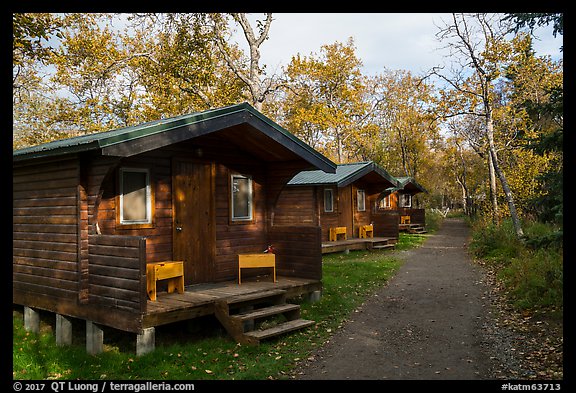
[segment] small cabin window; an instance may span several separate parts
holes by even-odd
[[[327,189],[324,189],[324,212],[333,212],[334,210],[334,196],[333,189],[329,188],[325,188]]]
[[[408,194],[402,194],[400,197],[400,206],[410,208],[412,203],[412,195]]]
[[[390,195],[386,195],[386,196],[380,199],[378,204],[378,208],[381,209],[386,209],[390,208]]]
[[[366,210],[365,203],[365,191],[363,190],[358,189],[357,192],[357,211],[362,212]]]
[[[145,168],[121,168],[119,174],[119,218],[120,224],[152,224],[152,196],[150,180],[150,171]]]
[[[251,221],[253,218],[253,193],[252,178],[248,176],[238,175],[231,175],[231,217],[232,221]]]

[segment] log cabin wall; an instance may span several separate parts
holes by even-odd
[[[359,236],[359,227],[363,225],[367,225],[372,223],[372,215],[374,196],[372,195],[372,191],[370,185],[363,182],[356,182],[351,185],[352,189],[352,193],[353,203],[352,202],[353,220],[352,227],[353,233],[353,237],[358,238]],[[364,211],[358,210],[358,190],[363,190],[365,194],[365,202]]]
[[[343,206],[340,202],[338,186],[319,186],[315,187],[317,196],[320,226],[321,226],[321,237],[323,242],[329,241],[329,232],[331,227],[338,227],[340,224],[340,210]],[[326,212],[324,205],[324,189],[332,189],[333,201],[333,212]]]
[[[277,274],[287,276],[293,276],[320,280],[322,277],[322,263],[320,226],[273,226],[269,233],[269,242],[275,246],[276,254]]]
[[[399,208],[397,209],[400,215],[406,215],[410,216],[410,223],[413,224],[418,224],[425,225],[425,209],[419,208]]]
[[[103,306],[109,309],[118,309],[130,312],[141,313],[145,312],[147,300],[146,289],[146,241],[143,237],[135,236],[101,235],[89,235],[89,269],[88,284],[89,304]]]
[[[15,163],[13,167],[13,303],[42,308],[53,311],[57,304],[77,304],[79,289],[79,266],[77,262],[81,256],[80,244],[84,235],[79,229],[80,217],[86,213],[80,209],[78,202],[81,192],[79,185],[80,167],[78,158],[74,156],[65,160],[38,160],[29,165]]]
[[[374,212],[372,217],[374,224],[374,236],[378,237],[382,237],[399,238],[399,231],[400,215],[397,210],[386,210],[382,209]]]
[[[321,186],[315,187],[316,191],[317,203],[316,209],[320,218],[319,219],[322,230],[321,235],[323,241],[329,241],[329,230],[331,227],[346,226],[348,230],[348,236],[356,238],[359,237],[359,226],[363,225],[367,225],[373,222],[373,214],[380,191],[378,188],[366,183],[358,182],[344,187],[336,188],[338,187]],[[333,212],[325,212],[323,196],[326,188],[333,189],[334,200],[333,203]],[[365,190],[365,211],[358,211],[358,190]],[[347,198],[342,199],[342,195],[350,195],[351,203],[349,203]]]
[[[92,199],[99,202],[94,210],[97,215],[97,222],[102,234],[146,237],[146,254],[147,262],[155,262],[172,259],[173,214],[172,203],[172,161],[174,157],[202,162],[215,162],[215,192],[214,196],[216,232],[214,270],[214,281],[234,280],[237,276],[237,257],[239,253],[261,252],[267,245],[266,223],[268,214],[267,201],[267,175],[266,166],[260,161],[234,147],[212,136],[199,138],[192,142],[184,142],[122,160],[103,180],[101,188]],[[150,168],[155,197],[154,201],[155,209],[154,224],[153,228],[125,229],[116,224],[116,176],[112,174],[121,166]],[[249,222],[234,223],[230,219],[230,176],[234,173],[251,175],[253,180],[254,204],[254,219]]]
[[[322,203],[317,203],[317,191],[315,187],[286,187],[280,195],[276,204],[275,211],[274,225],[289,225],[317,226],[319,221],[318,216],[318,205]]]

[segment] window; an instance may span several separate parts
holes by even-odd
[[[390,208],[390,195],[388,195],[380,199],[378,206],[379,209],[386,209]]]
[[[366,210],[365,207],[365,191],[363,190],[358,189],[357,192],[357,211],[361,211],[362,212]]]
[[[332,189],[326,188],[328,189],[324,189],[324,212],[333,212],[334,210],[333,201],[334,203],[334,198],[333,189]]]
[[[237,175],[231,175],[231,217],[232,221],[251,221],[253,218],[253,199],[252,178],[247,176]]]
[[[402,194],[400,197],[400,203],[401,207],[411,207],[411,200],[412,196],[409,194]]]
[[[119,174],[119,223],[123,225],[138,224],[152,224],[152,196],[149,170],[144,168],[121,168]]]

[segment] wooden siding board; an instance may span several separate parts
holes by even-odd
[[[13,256],[13,267],[20,265],[25,266],[30,266],[34,267],[47,268],[59,270],[65,270],[72,271],[76,270],[76,262],[59,261],[49,260],[51,259],[33,258]]]
[[[45,288],[37,292],[41,293],[45,290],[48,291],[55,290],[66,290],[70,292],[75,294],[77,291],[77,283],[73,281],[56,278],[52,275],[51,277],[47,277],[38,275],[38,271],[34,271],[34,273],[30,274],[20,273],[16,271],[13,271],[13,281],[16,282],[26,284],[31,284]]]
[[[272,226],[269,235],[269,243],[276,249],[277,261],[277,272],[282,275],[316,279],[321,279],[322,275],[321,232],[320,227],[302,226]]]
[[[88,302],[108,306],[114,309],[127,309],[140,313],[145,310],[145,306],[141,292],[146,296],[145,283],[146,238],[137,236],[105,235],[89,235],[88,276]]]
[[[76,302],[77,294],[77,290],[69,290],[59,287],[50,287],[43,284],[39,284],[18,280],[13,280],[13,303],[33,307],[39,307],[39,304],[44,297],[48,297],[54,299],[51,303],[46,304],[43,308],[49,311],[55,311],[59,302],[68,299]]]

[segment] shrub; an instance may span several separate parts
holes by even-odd
[[[508,264],[511,259],[519,256],[523,247],[522,242],[516,238],[511,221],[505,221],[498,225],[492,223],[478,222],[473,223],[472,234],[472,239],[470,245],[470,250],[475,257],[491,262],[504,265]]]
[[[562,231],[550,225],[536,222],[531,222],[524,225],[525,238],[523,242],[516,238],[511,221],[503,221],[500,225],[479,221],[475,221],[472,225],[472,240],[470,244],[470,251],[475,257],[490,263],[498,272],[498,277],[504,284],[506,292],[513,304],[520,309],[529,309],[543,307],[563,307],[563,276]]]
[[[534,251],[526,251],[524,256],[520,258],[514,258],[511,263],[500,272],[499,275],[505,284],[510,298],[513,302],[515,306],[521,309],[528,309],[542,307],[562,307],[563,303],[563,259],[561,253],[556,250],[542,249]]]

